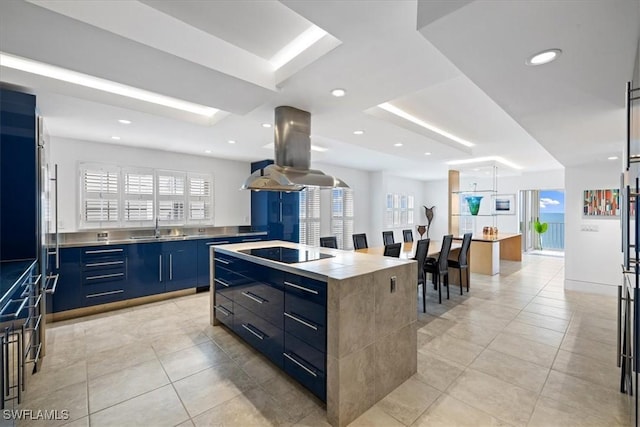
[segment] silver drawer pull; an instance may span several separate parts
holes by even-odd
[[[95,250],[85,251],[85,254],[93,254],[108,253],[123,252],[123,249],[121,248],[117,249],[113,249]]]
[[[218,241],[216,242],[206,242],[206,245],[215,245],[228,244],[231,242],[229,241]]]
[[[242,327],[261,340],[264,340],[265,335],[257,332],[253,331],[253,329],[249,327],[251,325],[249,324],[242,324]]]
[[[246,297],[260,304],[264,304],[262,303],[267,302],[269,301],[249,292],[242,292],[241,294]]]
[[[227,265],[231,264],[231,262],[224,260],[220,258],[216,258],[216,261],[221,262],[223,264]]]
[[[220,284],[226,287],[230,287],[230,284],[226,283],[223,281],[217,278],[213,280],[215,281],[215,282]]]
[[[311,289],[298,285],[285,281],[284,280],[284,284],[288,286],[292,287],[317,295],[319,294],[319,292],[315,290]]]
[[[55,274],[57,275],[53,275],[47,276],[45,286],[45,293],[50,294],[54,294],[56,290],[59,277],[59,274]],[[53,280],[53,284],[50,289],[49,287],[49,283],[52,279]]]
[[[242,239],[242,242],[251,242],[259,241],[263,240],[260,238],[245,238],[247,239]]]
[[[119,277],[124,276],[124,273],[120,272],[122,273],[117,273],[109,274],[94,276],[88,276],[87,275],[86,280],[92,280],[108,278]]]
[[[317,377],[317,373],[312,370],[308,368],[301,363],[297,361],[297,360],[287,353],[283,353],[284,356],[303,369],[312,376]]]
[[[318,330],[317,326],[316,326],[301,319],[294,315],[284,312],[284,314],[285,316],[290,318],[295,321],[300,323],[316,331]]]
[[[228,316],[232,314],[232,313],[222,306],[218,305],[216,306],[215,307],[216,311],[218,310],[223,314],[226,316]]]
[[[125,291],[123,290],[115,290],[117,291],[112,291],[94,294],[87,295],[86,298],[92,298],[97,297],[110,295],[122,293]]]
[[[102,266],[117,265],[124,264],[124,261],[111,261],[109,262],[102,262],[86,264],[86,267],[95,267]]]

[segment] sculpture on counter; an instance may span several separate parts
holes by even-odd
[[[428,221],[426,230],[427,236],[428,239],[429,237],[429,232],[430,226],[432,222],[434,214],[433,210],[435,206],[428,208],[427,207],[423,205],[423,206],[425,210],[425,215]]]

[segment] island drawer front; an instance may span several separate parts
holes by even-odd
[[[310,303],[306,301],[298,299],[297,301],[286,293],[285,298],[284,325],[284,330],[288,333],[298,338],[322,352],[326,352],[326,342],[325,309],[316,304]]]
[[[251,281],[246,284],[236,286],[234,290],[233,298],[236,305],[240,305],[266,320],[281,329],[283,328],[284,295],[283,291],[261,282],[255,281]]]
[[[326,307],[327,289],[327,284],[324,282],[289,273],[285,273],[284,282],[284,287],[286,292],[324,307]]]
[[[226,269],[237,273],[246,275],[251,271],[252,267],[251,263],[241,259],[229,255],[223,254],[219,252],[215,252],[215,266],[217,270],[220,266],[221,267]]]
[[[246,275],[254,280],[268,284],[278,289],[282,290],[284,289],[283,280],[284,282],[285,273],[282,271],[276,269],[263,266],[256,264],[252,264],[250,271],[247,272]]]
[[[256,349],[266,356],[279,367],[283,368],[283,357],[282,353],[283,345],[283,331],[240,305],[234,303],[234,331]]]
[[[233,329],[234,311],[233,313],[234,307],[233,301],[224,296],[220,292],[216,292],[216,304],[214,309],[215,317],[224,324],[228,327]]]
[[[326,402],[326,357],[325,353],[321,352],[289,334],[285,332],[285,341],[283,357],[284,363],[284,370],[290,375],[311,391],[322,400]]]
[[[251,280],[244,276],[222,267],[216,267],[214,282],[216,292],[219,292],[223,294],[231,300],[233,300],[234,289],[239,286],[246,286],[251,283]]]

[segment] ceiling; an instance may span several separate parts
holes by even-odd
[[[272,151],[263,147],[273,141],[273,130],[261,126],[273,122],[273,109],[280,104],[294,106],[312,113],[312,144],[329,149],[323,153],[312,151],[312,161],[427,180],[446,178],[447,161],[499,155],[521,167],[520,171],[499,165],[501,174],[526,173],[596,162],[621,153],[625,133],[624,84],[631,78],[640,30],[640,0],[563,1],[318,1],[177,1],[167,0],[119,1],[13,0],[0,2],[0,51],[222,110],[209,118],[1,66],[0,81],[31,89],[38,97],[38,106],[52,136],[143,147],[208,156],[253,161],[272,157]],[[313,45],[280,67],[273,59],[314,24],[326,32]],[[474,144],[469,148],[377,107],[387,102],[418,119]],[[535,68],[524,65],[529,55],[551,47],[564,50],[558,61]],[[347,89],[347,96],[338,99],[329,93],[334,87]],[[128,126],[117,123],[120,118],[132,121]]]

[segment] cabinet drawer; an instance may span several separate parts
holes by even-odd
[[[118,268],[114,269],[103,269],[95,271],[83,271],[82,276],[82,283],[84,286],[91,285],[106,283],[116,282],[124,282],[126,279],[126,272],[124,268]]]
[[[216,304],[214,309],[215,317],[229,328],[233,328],[233,322],[234,316],[233,309],[233,301],[227,298],[219,292],[216,292]]]
[[[216,267],[214,282],[216,292],[219,292],[231,300],[234,300],[234,289],[239,286],[246,286],[250,284],[251,280],[244,276],[222,267]]]
[[[284,370],[303,385],[324,401],[326,400],[326,357],[325,353],[321,352],[289,334],[285,332],[285,338],[283,358],[284,364]]]
[[[326,317],[325,308],[315,304],[307,302],[303,300],[293,301],[291,295],[285,295],[284,326],[285,332],[295,336],[320,351],[326,352],[326,332],[325,319]]]
[[[283,284],[285,276],[284,272],[276,269],[263,266],[256,264],[252,264],[252,267],[249,273],[247,273],[247,276],[257,281],[269,284],[276,288],[281,289],[285,289]]]
[[[219,252],[215,252],[215,265],[216,269],[220,267],[226,268],[228,270],[241,274],[246,274],[250,269],[250,263],[244,260],[228,255]]]
[[[128,297],[126,290],[126,283],[122,280],[117,282],[99,283],[83,286],[83,305],[88,306],[123,300]]]
[[[239,304],[281,329],[283,328],[283,314],[284,298],[283,291],[264,283],[250,280],[245,284],[234,288],[233,298],[235,305]]]
[[[301,299],[326,307],[326,300],[327,290],[326,282],[324,282],[288,273],[286,273],[284,277],[284,287],[286,292]]]
[[[90,263],[103,261],[108,259],[117,258],[123,258],[126,254],[128,248],[124,245],[119,246],[106,246],[86,247],[82,249],[82,261],[85,263]]]
[[[234,303],[234,316],[233,327],[235,332],[256,349],[265,355],[274,363],[282,368],[283,364],[283,356],[282,352],[283,346],[283,331],[240,305]]]

